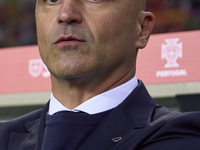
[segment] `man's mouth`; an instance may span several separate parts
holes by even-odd
[[[85,41],[76,37],[72,36],[61,36],[60,39],[59,37],[57,41],[56,39],[56,43],[55,41],[54,45],[63,45],[67,46],[70,45],[79,44],[83,42],[85,42]]]

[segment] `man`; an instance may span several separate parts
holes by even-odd
[[[76,150],[155,150],[159,149],[164,150],[196,150],[200,148],[200,132],[199,127],[200,123],[200,113],[189,113],[183,114],[176,112],[172,112],[166,108],[156,104],[149,95],[141,81],[136,79],[135,75],[136,65],[136,58],[138,50],[144,48],[146,45],[154,24],[154,17],[152,13],[144,11],[146,0],[37,0],[36,9],[36,19],[39,49],[41,57],[51,73],[52,89],[51,99],[42,110],[38,110],[13,120],[0,124],[0,150]]]

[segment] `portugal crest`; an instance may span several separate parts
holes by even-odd
[[[172,38],[170,39],[165,39],[165,44],[162,44],[162,48],[161,57],[162,59],[166,59],[167,62],[164,67],[167,68],[174,68],[179,67],[179,63],[178,65],[177,60],[178,58],[182,58],[182,49],[183,45],[179,38]]]
[[[29,72],[31,76],[36,77],[37,77],[42,73],[43,69],[43,63],[41,59],[33,59],[29,61]]]

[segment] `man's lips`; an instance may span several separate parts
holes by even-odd
[[[63,36],[59,38],[57,39],[59,40],[55,40],[57,41],[53,44],[56,45],[69,45],[76,44],[80,43],[85,42],[84,40],[77,38],[73,36]]]

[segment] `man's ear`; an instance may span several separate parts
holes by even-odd
[[[147,44],[151,33],[153,29],[155,23],[155,19],[154,15],[150,12],[148,12],[142,11],[139,15],[139,20],[138,18],[139,24],[139,31],[136,43],[136,48],[141,49],[143,49]]]

